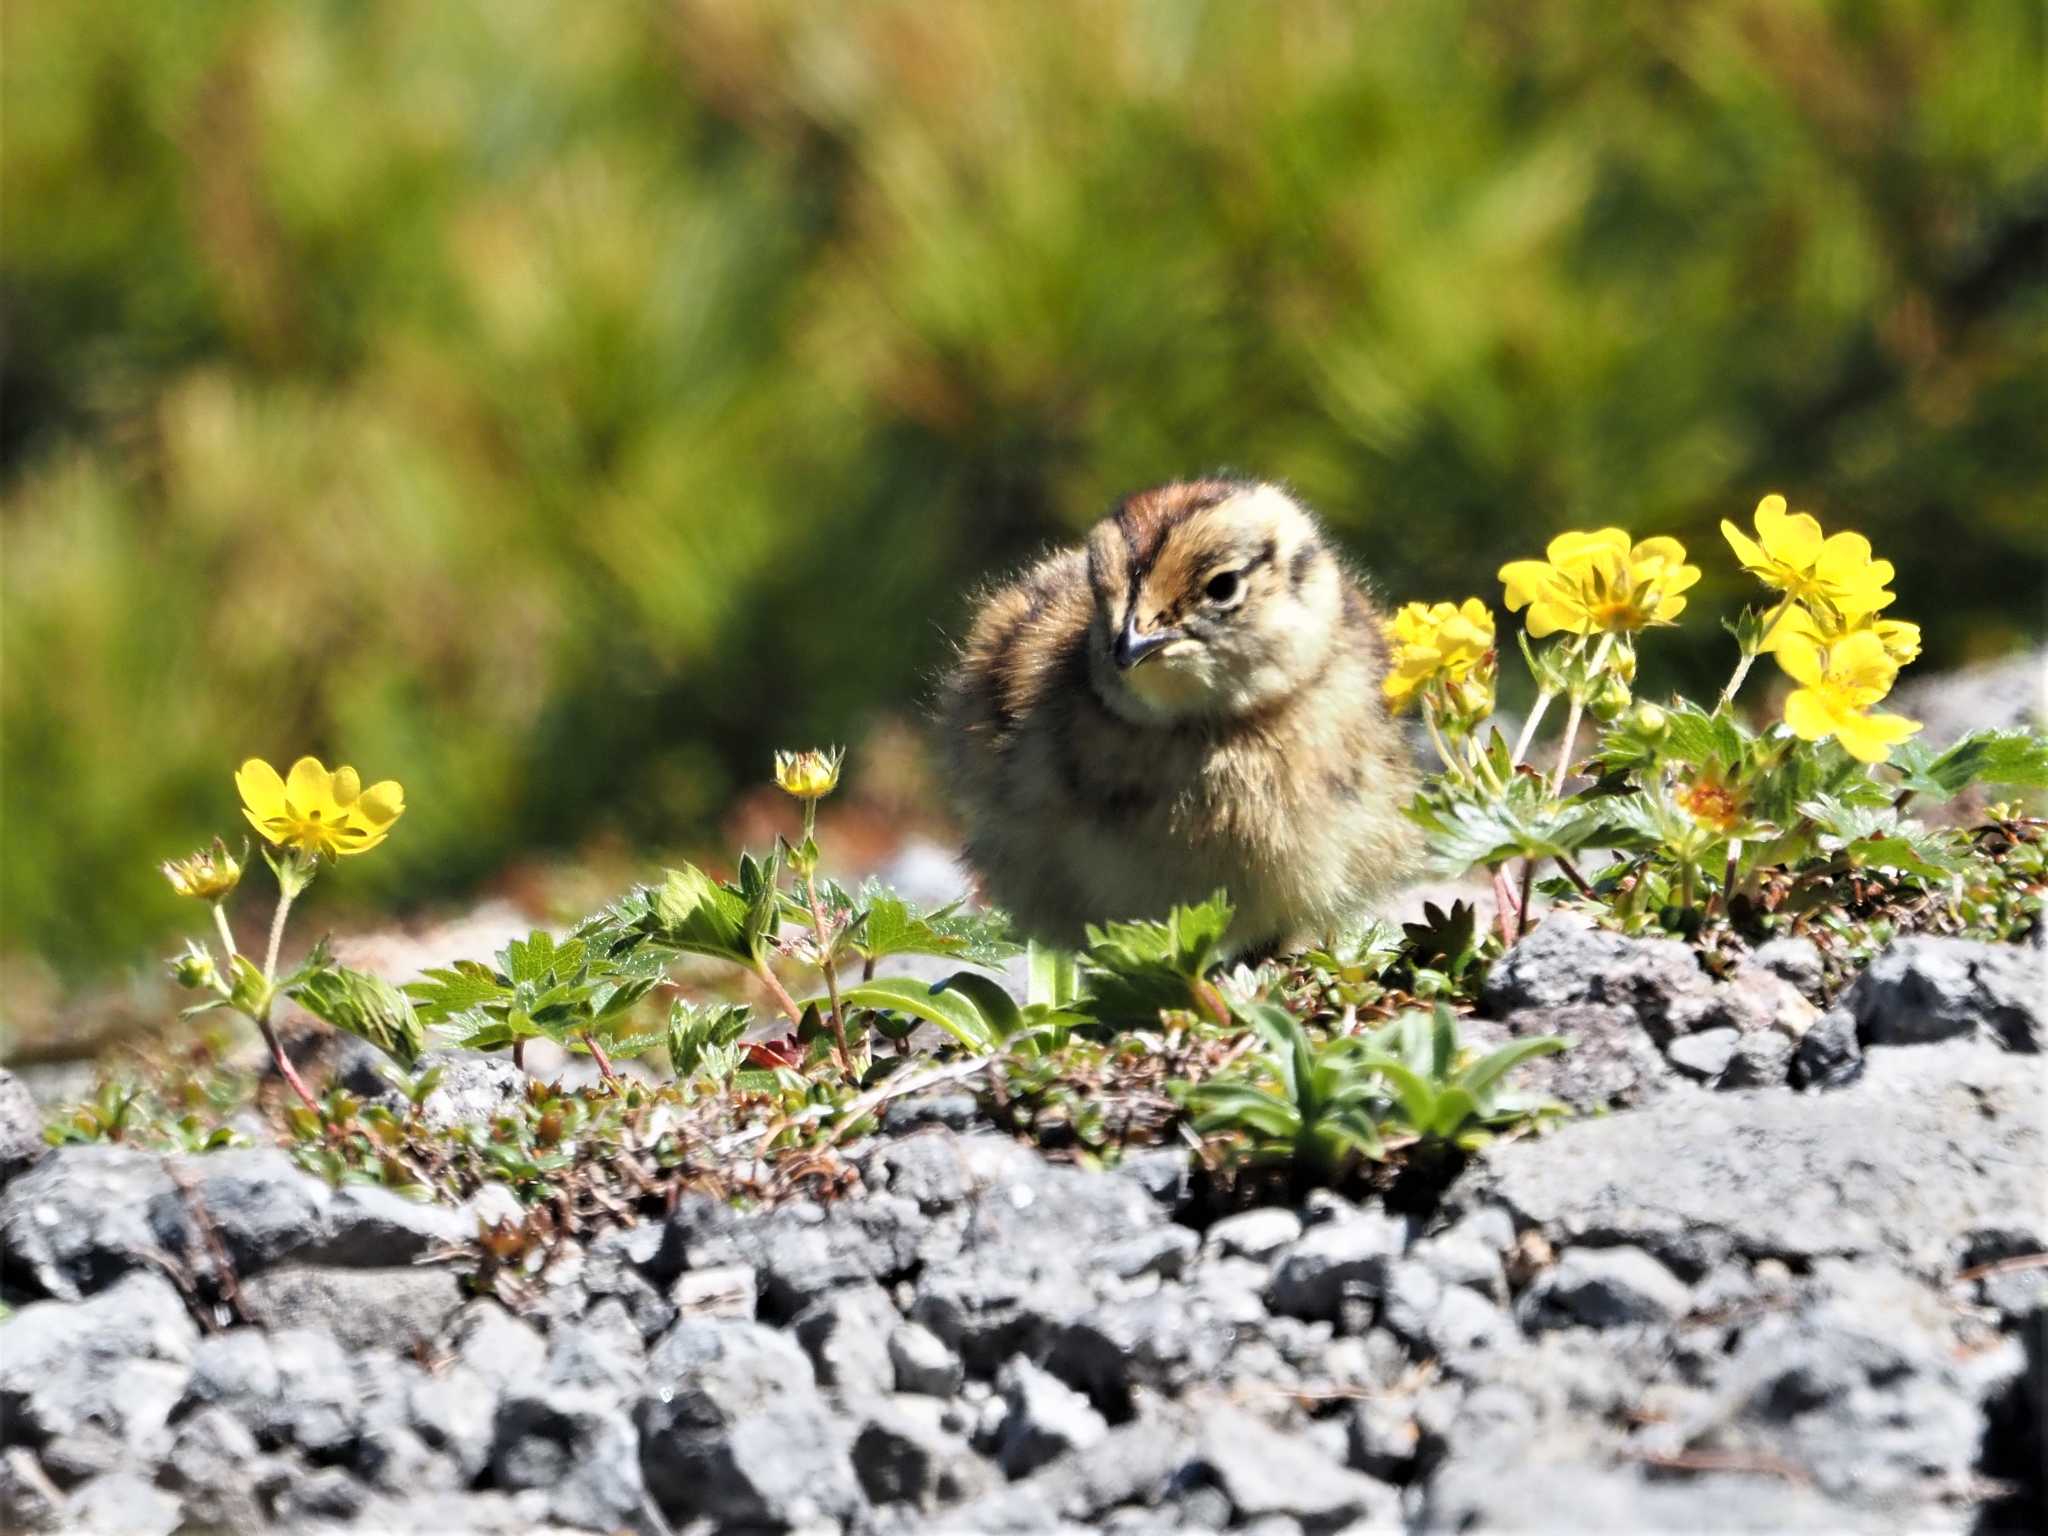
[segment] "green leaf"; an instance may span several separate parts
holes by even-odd
[[[1910,741],[1893,750],[1892,766],[1901,772],[1900,788],[1942,802],[1975,784],[2027,789],[2048,788],[2048,736],[2026,730],[1980,730],[1971,733],[1938,755],[1919,743]]]
[[[1077,957],[1070,951],[1056,946],[1042,945],[1034,941],[1026,946],[1028,972],[1027,997],[1030,1002],[1062,1009],[1073,1003],[1079,994],[1079,969]]]
[[[425,1033],[409,999],[396,987],[381,978],[343,967],[335,967],[299,981],[289,993],[300,1005],[334,1027],[370,1042],[409,1070],[425,1047]]]
[[[862,911],[857,932],[849,935],[848,946],[869,961],[901,954],[931,955],[986,966],[998,966],[1018,952],[1020,947],[1009,937],[1007,920],[999,913],[966,913],[956,903],[921,913],[879,883],[870,880],[856,898]]]
[[[671,1008],[667,1029],[667,1044],[671,1072],[678,1078],[687,1079],[710,1065],[717,1053],[737,1042],[750,1020],[751,1010],[748,1005],[697,1006],[678,998]]]
[[[1419,1134],[1427,1134],[1435,1118],[1437,1090],[1427,1079],[1404,1062],[1391,1056],[1377,1053],[1368,1053],[1358,1056],[1359,1068],[1380,1074],[1393,1086],[1407,1121]]]
[[[951,991],[963,994],[972,1002],[1000,1040],[1009,1040],[1024,1024],[1023,1013],[1006,989],[993,978],[979,972],[959,971],[932,986],[933,994]]]
[[[1468,1093],[1482,1106],[1489,1103],[1493,1088],[1507,1072],[1523,1062],[1539,1055],[1553,1054],[1565,1050],[1568,1043],[1559,1037],[1544,1036],[1514,1041],[1497,1049],[1469,1067],[1454,1080],[1456,1086]]]
[[[458,960],[452,966],[425,970],[421,979],[407,984],[404,989],[414,1003],[423,1022],[435,1024],[510,996],[510,988],[494,970],[474,960]]]
[[[936,991],[925,982],[905,977],[883,977],[841,989],[842,1000],[851,1007],[904,1012],[939,1027],[975,1053],[985,1053],[997,1049],[1001,1043],[997,1033],[972,1000],[957,991]]]
[[[1155,1025],[1162,1010],[1188,1008],[1195,1002],[1193,986],[1215,962],[1234,912],[1225,892],[1219,891],[1205,903],[1172,908],[1167,920],[1113,923],[1087,927],[1085,998],[1087,1009],[1106,1025]]]
[[[680,870],[668,870],[662,885],[648,894],[648,914],[653,918],[653,939],[669,949],[726,959],[750,967],[756,957],[747,932],[752,906],[736,891],[722,885],[694,866],[686,865]]]

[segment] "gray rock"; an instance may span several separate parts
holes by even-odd
[[[1985,1404],[2018,1375],[2024,1361],[2013,1340],[1991,1349],[1958,1335],[1955,1313],[1938,1290],[1891,1270],[1866,1264],[1829,1263],[1821,1268],[1819,1293],[1793,1311],[1765,1314],[1744,1331],[1720,1383],[1719,1401],[1712,1415],[1690,1427],[1694,1446],[1735,1455],[1766,1453],[1790,1461],[1829,1496],[1918,1515],[1905,1523],[1926,1523],[1935,1500],[1970,1477],[1983,1441]]]
[[[1505,1242],[1491,1229],[1495,1222],[1468,1218],[1451,1229],[1416,1243],[1407,1256],[1430,1270],[1445,1286],[1463,1286],[1500,1305],[1507,1301],[1506,1278],[1501,1253],[1513,1240],[1512,1225],[1503,1218],[1496,1224],[1505,1231]],[[1500,1213],[1481,1213],[1489,1217]]]
[[[609,1393],[558,1389],[543,1394],[515,1391],[499,1402],[495,1416],[490,1471],[495,1486],[511,1490],[542,1490],[547,1514],[567,1525],[607,1532],[638,1518],[645,1492],[639,1448],[632,1421]]]
[[[834,1290],[813,1303],[794,1320],[793,1331],[814,1365],[818,1382],[841,1396],[875,1396],[894,1390],[897,1372],[890,1351],[890,1338],[901,1322],[900,1315],[882,1287],[871,1282]]]
[[[1845,1008],[1834,1008],[1823,1014],[1797,1044],[1790,1068],[1792,1086],[1804,1089],[1838,1088],[1854,1081],[1863,1071],[1863,1055],[1854,1014]]]
[[[1790,1532],[1833,1533],[1868,1528],[1844,1519],[1845,1511],[1796,1484],[1763,1476],[1709,1473],[1679,1481],[1654,1481],[1642,1469],[1574,1456],[1505,1461],[1489,1454],[1454,1454],[1429,1480],[1413,1530],[1424,1532],[1496,1530],[1547,1536],[1581,1536],[1587,1532]]]
[[[1668,1325],[1683,1316],[1690,1304],[1690,1288],[1650,1254],[1631,1247],[1601,1248],[1573,1247],[1553,1266],[1537,1276],[1517,1303],[1517,1317],[1529,1331],[1572,1325],[1603,1328],[1631,1325]]]
[[[37,1163],[50,1149],[43,1137],[43,1115],[30,1092],[12,1072],[0,1068],[0,1188]]]
[[[1052,1332],[1045,1362],[1050,1370],[1119,1417],[1136,1387],[1177,1393],[1188,1382],[1212,1379],[1230,1354],[1237,1337],[1231,1323],[1196,1294],[1177,1284],[1144,1295],[1111,1299],[1095,1305]]]
[[[82,1302],[43,1301],[26,1305],[0,1325],[0,1415],[11,1442],[34,1445],[89,1429],[103,1430],[118,1441],[145,1450],[156,1441],[185,1388],[198,1335],[177,1292],[160,1276],[134,1273]]]
[[[915,1395],[879,1398],[863,1409],[863,1421],[853,1441],[852,1462],[866,1497],[875,1504],[907,1504],[922,1510],[958,1503],[987,1491],[996,1481],[995,1469],[973,1451],[965,1438],[946,1427],[946,1407],[932,1397]]]
[[[1824,999],[1825,975],[1823,958],[1817,945],[1811,939],[1795,936],[1784,936],[1766,941],[1752,952],[1750,959],[1753,964],[1791,984],[1808,1000],[1817,1004]]]
[[[1261,1207],[1224,1217],[1212,1224],[1205,1235],[1203,1245],[1205,1257],[1239,1257],[1264,1262],[1301,1237],[1304,1226],[1296,1212],[1280,1207]]]
[[[1712,1084],[1719,1079],[1735,1055],[1741,1035],[1735,1028],[1721,1027],[1673,1038],[1666,1048],[1666,1054],[1673,1066],[1690,1078]]]
[[[616,1298],[625,1308],[642,1336],[650,1339],[666,1329],[677,1317],[677,1306],[654,1282],[665,1270],[668,1256],[664,1251],[667,1234],[663,1226],[643,1225],[601,1234],[587,1249],[580,1279],[591,1296]]]
[[[1138,1184],[1163,1209],[1169,1212],[1177,1210],[1191,1188],[1191,1160],[1183,1148],[1175,1145],[1128,1150],[1115,1165],[1118,1173]]]
[[[1199,1248],[1199,1239],[1187,1228],[1170,1224],[1143,1232],[1095,1251],[1091,1258],[1090,1269],[1095,1273],[1109,1275],[1121,1280],[1133,1280],[1149,1274],[1172,1280],[1185,1273]]]
[[[148,1218],[160,1247],[201,1274],[213,1274],[215,1258],[206,1227],[218,1236],[238,1276],[246,1276],[322,1239],[332,1192],[326,1183],[299,1169],[285,1152],[275,1148],[240,1148],[172,1159],[167,1168],[174,1186],[151,1199]]]
[[[1199,1434],[1198,1459],[1227,1498],[1237,1521],[1244,1524],[1273,1516],[1292,1516],[1324,1530],[1357,1521],[1391,1525],[1400,1522],[1400,1495],[1396,1489],[1329,1459],[1306,1434],[1281,1432],[1240,1409],[1219,1408],[1206,1413]]]
[[[69,1487],[110,1471],[132,1469],[135,1451],[109,1431],[97,1425],[89,1425],[53,1438],[42,1444],[38,1454],[42,1467],[60,1486]]]
[[[558,1322],[550,1332],[544,1380],[553,1386],[598,1392],[629,1400],[637,1395],[646,1372],[647,1354],[640,1332],[622,1301],[608,1296],[582,1317]]]
[[[303,1469],[293,1468],[274,1497],[278,1522],[287,1529],[306,1529],[321,1522],[352,1523],[368,1505],[369,1490],[339,1466],[327,1466]]]
[[[747,1264],[757,1272],[769,1315],[785,1321],[835,1287],[859,1281],[889,1281],[911,1269],[928,1222],[914,1201],[884,1194],[825,1208],[799,1201],[757,1214],[726,1213],[703,1222],[684,1239],[691,1269]]]
[[[0,1190],[0,1257],[13,1285],[26,1281],[50,1296],[70,1300],[108,1286],[121,1276],[144,1266],[160,1246],[147,1214],[156,1198],[173,1190],[160,1158],[121,1145],[91,1144],[58,1148]]]
[[[64,1528],[78,1536],[169,1536],[181,1523],[179,1500],[155,1486],[148,1477],[133,1471],[107,1473],[84,1484],[72,1492],[64,1508]]]
[[[676,1278],[669,1290],[669,1298],[679,1315],[754,1319],[759,1303],[759,1276],[752,1264],[731,1264],[687,1271]]]
[[[186,1408],[216,1406],[237,1417],[266,1448],[292,1444],[311,1453],[335,1453],[352,1439],[359,1425],[361,1400],[356,1373],[334,1337],[316,1329],[282,1328],[268,1333],[243,1328],[205,1337],[194,1351],[190,1384],[183,1401]]]
[[[515,1316],[494,1300],[484,1299],[467,1303],[448,1328],[457,1360],[493,1388],[500,1390],[534,1380],[542,1371],[548,1352],[548,1342],[533,1326]]]
[[[353,1184],[335,1190],[327,1204],[325,1235],[293,1256],[302,1261],[341,1267],[378,1268],[409,1265],[432,1250],[475,1240],[477,1228],[474,1216],[460,1208],[411,1199],[380,1186]]]
[[[484,1126],[524,1096],[528,1078],[506,1058],[461,1051],[430,1051],[420,1058],[415,1074],[439,1067],[443,1076],[421,1105],[423,1120],[432,1129],[445,1130],[464,1125]],[[394,1088],[383,1093],[380,1101],[396,1109],[404,1108],[404,1097]]]
[[[1789,1085],[1792,1064],[1799,1042],[1778,1030],[1768,1029],[1739,1035],[1735,1050],[1721,1075],[1718,1086],[1724,1089],[1755,1087],[1784,1087]]]
[[[843,1436],[818,1393],[810,1361],[784,1334],[751,1322],[686,1317],[659,1343],[649,1361],[648,1390],[637,1411],[643,1470],[650,1491],[671,1518],[703,1517],[734,1522],[793,1524],[843,1514],[860,1504]]]
[[[1675,940],[1631,938],[1596,927],[1573,913],[1554,913],[1506,953],[1490,970],[1481,997],[1487,1015],[1503,1019],[1522,1009],[1601,1003],[1630,1008],[1658,1042],[1696,1027],[1699,1019],[1714,1008],[1713,983],[1699,968],[1689,947]]]
[[[1347,1463],[1355,1470],[1385,1482],[1404,1483],[1411,1478],[1421,1450],[1423,1434],[1409,1398],[1369,1397],[1355,1403],[1346,1418],[1347,1440]]]
[[[1632,1007],[1615,1004],[1593,1003],[1519,1009],[1508,1015],[1496,1034],[1478,1020],[1466,1030],[1469,1039],[1487,1049],[1517,1038],[1555,1035],[1568,1041],[1570,1048],[1562,1053],[1534,1058],[1517,1066],[1509,1081],[1516,1092],[1554,1099],[1581,1113],[1646,1104],[1663,1095],[1671,1081],[1670,1070]]]
[[[2036,946],[1984,943],[1949,937],[1920,936],[1898,940],[1886,948],[1844,994],[1843,1003],[1856,1017],[1860,1039],[1866,1047],[1922,1044],[1958,1036],[1982,1034],[2016,1051],[2038,1052],[2048,1036],[2048,989],[2042,953]]]
[[[410,1381],[405,1404],[411,1427],[429,1449],[446,1456],[452,1461],[466,1485],[488,1464],[494,1442],[498,1390],[493,1384],[468,1367],[457,1364],[438,1374],[416,1373]]]
[[[65,1496],[42,1469],[33,1453],[24,1446],[14,1445],[0,1451],[0,1525],[9,1530],[28,1532],[56,1531],[60,1527]]]
[[[1096,1443],[1107,1434],[1107,1424],[1082,1395],[1020,1356],[1007,1363],[997,1379],[1006,1410],[997,1445],[997,1455],[1005,1472],[1013,1479],[1023,1477],[1066,1452]]]
[[[867,1162],[863,1171],[870,1186],[914,1201],[927,1216],[967,1203],[986,1190],[1005,1183],[1031,1182],[1043,1168],[1042,1158],[1009,1137],[990,1134],[961,1135],[937,1130],[882,1144]]]
[[[434,1339],[464,1301],[460,1280],[452,1271],[431,1268],[335,1269],[287,1263],[254,1276],[240,1287],[244,1309],[251,1322],[270,1329],[296,1325],[325,1330],[348,1349],[359,1350],[382,1346],[401,1351]]]
[[[2043,1158],[2043,1084],[2033,1062],[1991,1047],[1959,1042],[1910,1052],[1876,1051],[1860,1081],[1818,1098],[1751,1089],[1668,1102],[1654,1110],[1583,1121],[1555,1136],[1500,1145],[1462,1175],[1447,1197],[1455,1207],[1476,1207],[1495,1200],[1557,1242],[1627,1244],[1645,1248],[1685,1275],[1701,1274],[1730,1252],[1802,1262],[1829,1255],[1889,1253],[1936,1274],[1965,1235],[2037,1204]]]
[[[1094,1521],[1118,1505],[1132,1504],[1156,1505],[1179,1480],[1187,1462],[1191,1424],[1178,1412],[1163,1409],[1157,1417],[1145,1418],[1117,1427],[1093,1444],[1059,1458],[1029,1476],[947,1512],[919,1530],[933,1536],[958,1536],[965,1532],[1054,1531]]]
[[[1318,1224],[1279,1254],[1272,1269],[1266,1302],[1275,1313],[1310,1319],[1334,1319],[1346,1294],[1370,1297],[1376,1293],[1389,1261],[1406,1250],[1411,1228],[1404,1218],[1374,1213]]]
[[[894,1374],[894,1385],[897,1391],[947,1399],[957,1395],[964,1378],[964,1368],[958,1356],[936,1335],[920,1324],[912,1322],[897,1326],[889,1336],[888,1351]]]

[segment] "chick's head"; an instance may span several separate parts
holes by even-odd
[[[1097,687],[1117,710],[1141,724],[1201,716],[1230,716],[1254,711],[1310,681],[1330,653],[1343,617],[1344,579],[1310,514],[1278,487],[1254,482],[1207,480],[1167,485],[1129,497],[1089,533],[1088,564],[1095,605],[1091,663]]]

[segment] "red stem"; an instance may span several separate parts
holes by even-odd
[[[604,1080],[616,1093],[623,1090],[607,1054],[591,1032],[585,1031],[580,1033],[580,1037],[588,1049]]]
[[[272,1054],[280,1073],[310,1111],[318,1115],[321,1107],[303,1081],[287,1054],[273,1026],[266,1020],[259,1020],[259,1027]]]

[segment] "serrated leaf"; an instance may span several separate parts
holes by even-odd
[[[298,982],[289,993],[300,1005],[329,1024],[377,1046],[409,1071],[425,1046],[425,1032],[409,998],[396,987],[381,978],[343,967],[333,967]]]
[[[944,1030],[969,1049],[982,1054],[999,1048],[999,1035],[972,1000],[957,991],[935,991],[929,984],[907,977],[883,977],[841,989],[842,1001],[850,1007],[905,1012]]]
[[[2037,732],[2018,730],[1980,730],[1971,733],[1938,755],[1920,743],[1910,741],[1893,750],[1892,764],[1902,775],[1899,787],[1935,801],[1946,801],[1974,784],[2026,789],[2048,788],[2048,738]]]
[[[858,930],[848,941],[848,947],[869,961],[896,955],[919,954],[996,967],[1022,948],[1009,937],[1007,920],[999,913],[968,913],[955,903],[921,913],[875,880],[865,884],[855,899],[861,911]]]

